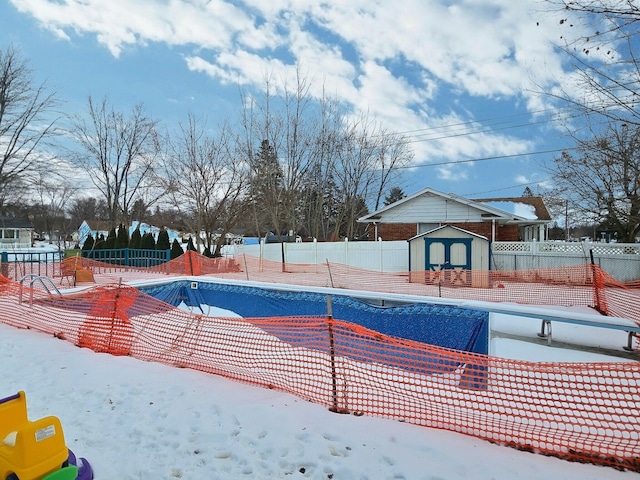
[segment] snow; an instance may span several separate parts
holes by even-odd
[[[96,353],[34,331],[16,329],[0,324],[0,359],[3,371],[0,398],[25,390],[31,420],[52,414],[61,418],[67,444],[77,456],[86,457],[93,466],[96,479],[122,480],[133,479],[307,479],[514,479],[629,479],[634,474],[594,465],[579,464],[501,446],[467,436],[379,418],[335,414],[320,406],[281,392],[239,383],[209,374],[139,360]],[[540,323],[534,320],[492,313],[492,355],[526,360],[585,362],[630,360],[569,348],[560,348],[524,340],[528,337],[535,339]],[[554,341],[561,342],[573,336],[597,346],[620,351],[625,339],[622,332],[554,323]],[[204,306],[211,315],[233,315]]]
[[[498,209],[529,220],[539,220],[535,210],[534,206],[518,202],[508,201],[494,201],[492,202],[484,202],[485,204]]]

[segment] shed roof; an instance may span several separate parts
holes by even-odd
[[[470,236],[478,238],[483,240],[488,241],[488,238],[484,236],[466,230],[452,225],[443,225],[429,231],[422,233],[408,239],[406,240],[409,242],[419,238],[427,236],[433,233],[442,229],[453,229],[460,232],[464,233]]]

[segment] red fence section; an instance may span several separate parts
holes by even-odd
[[[125,285],[105,285],[62,296],[30,289],[1,277],[0,290],[0,322],[17,327],[34,329],[97,351],[155,361],[174,366],[190,368],[292,393],[336,411],[361,415],[373,415],[462,433],[505,445],[577,461],[595,463],[640,472],[640,433],[636,424],[640,415],[640,362],[601,363],[541,363],[510,360],[450,350],[387,336],[337,319],[317,317],[289,317],[244,319],[207,317],[173,307]]]

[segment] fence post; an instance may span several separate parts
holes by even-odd
[[[337,378],[335,359],[335,348],[333,326],[332,305],[331,300],[331,296],[327,294],[327,325],[329,337],[330,358],[332,382],[332,405],[329,409],[331,412],[344,414],[349,413],[347,409],[338,407]]]
[[[599,267],[596,266],[594,259],[593,250],[590,250],[590,255],[592,274],[593,280],[592,278],[594,293],[594,308],[602,314],[606,315],[608,314],[606,304],[602,297],[604,292],[604,280],[603,275]]]
[[[344,263],[347,273],[349,272],[349,251],[348,253],[349,247],[349,242],[347,237],[345,237],[344,242]]]
[[[4,276],[8,278],[9,276],[8,254],[7,252],[0,252],[0,273]]]
[[[330,264],[328,259],[327,257],[326,262],[329,275],[330,282],[331,284],[331,288],[334,288],[333,280],[331,270]]]

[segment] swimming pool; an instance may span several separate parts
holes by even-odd
[[[135,285],[140,291],[174,306],[184,303],[188,306],[197,308],[204,304],[232,311],[244,317],[328,316],[330,307],[332,317],[359,325],[386,335],[457,350],[484,354],[488,354],[489,340],[489,312],[457,306],[430,303],[425,299],[388,294],[321,288],[301,288],[280,284],[258,284],[254,282],[234,282],[214,280],[203,280],[201,276],[168,282],[148,284],[140,283]]]

